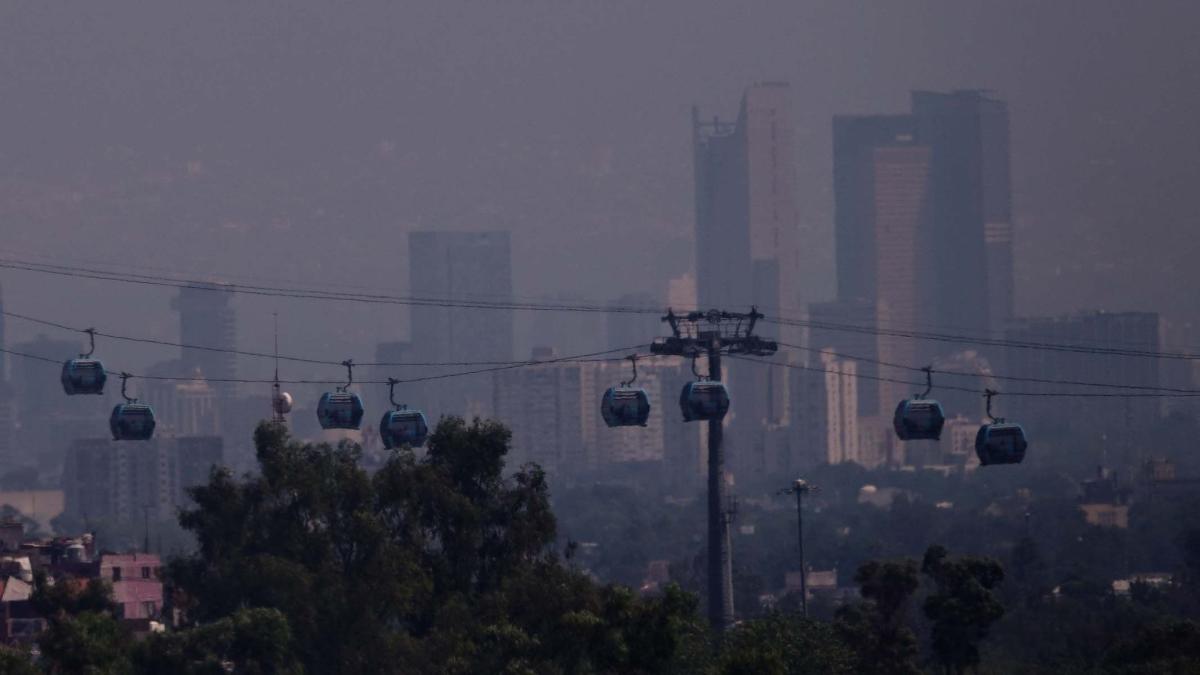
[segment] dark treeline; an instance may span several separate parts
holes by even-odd
[[[706,629],[688,559],[703,550],[693,506],[674,506],[635,488],[596,486],[566,490],[554,502],[566,518],[561,526],[551,508],[551,488],[538,467],[504,468],[510,434],[498,423],[450,419],[441,421],[422,456],[399,450],[373,473],[362,468],[359,447],[299,444],[281,427],[264,423],[255,434],[260,474],[238,478],[221,470],[192,492],[195,506],[180,513],[180,525],[196,538],[195,552],[175,557],[167,567],[169,611],[179,625],[136,641],[117,619],[105,582],[36,584],[35,603],[49,622],[35,657],[14,650],[0,653],[0,671],[68,673],[738,673],[1193,672],[1200,666],[1200,568],[1200,517],[1183,502],[1157,503],[1130,517],[1159,523],[1157,548],[1140,553],[1147,563],[1175,563],[1173,584],[1162,589],[1135,584],[1128,596],[1113,595],[1110,575],[1128,567],[1141,530],[1103,531],[1083,524],[1074,505],[1036,497],[1037,485],[1020,504],[999,501],[985,477],[946,481],[915,473],[895,477],[911,483],[888,508],[859,503],[857,491],[828,488],[812,501],[812,562],[819,569],[836,563],[845,584],[858,592],[841,604],[814,602],[811,619],[800,618],[789,596],[768,611],[758,599],[792,563],[794,529],[784,502],[747,503],[740,518],[755,523],[754,535],[740,535],[736,545],[741,623],[719,639]],[[673,556],[672,583],[649,595],[634,592],[646,560]],[[817,475],[828,485],[852,484],[885,476],[837,466]],[[954,491],[959,501],[949,508],[937,489]],[[932,542],[953,542],[952,551]]]

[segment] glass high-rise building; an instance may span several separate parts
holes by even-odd
[[[834,177],[838,299],[843,302],[865,302],[876,307],[876,325],[884,329],[941,331],[978,336],[999,336],[1013,315],[1013,268],[1008,116],[1006,103],[972,90],[947,93],[913,92],[911,114],[895,115],[841,116],[834,118]],[[879,338],[879,358],[917,367],[960,348],[953,344]],[[890,391],[880,395],[889,400],[896,395]]]
[[[697,303],[701,309],[715,308],[744,312],[754,305],[769,317],[800,314],[798,219],[795,200],[795,163],[789,86],[785,83],[757,83],[745,89],[736,121],[701,120],[698,110],[693,109],[693,139],[695,182],[696,262]],[[764,430],[787,419],[787,372],[782,366],[733,362],[726,365],[734,400],[727,439],[732,468],[737,472],[762,470],[768,462]],[[760,323],[756,333],[798,345],[800,329]],[[782,351],[774,360],[785,360],[788,355]]]
[[[513,309],[451,306],[461,302],[512,303],[511,235],[505,231],[416,231],[409,234],[410,276],[410,294],[423,302],[411,306],[411,355],[416,362],[509,361],[513,359]],[[422,399],[409,398],[416,405],[423,405],[433,421],[441,414],[472,416],[490,414],[492,381],[486,373],[429,382],[410,389]],[[430,366],[422,371],[430,375],[472,370],[464,366]]]

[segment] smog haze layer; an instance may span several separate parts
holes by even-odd
[[[972,2],[927,0],[901,3],[763,2],[749,13],[738,3],[685,2],[375,3],[106,3],[100,6],[11,1],[0,8],[0,227],[6,256],[84,266],[99,261],[134,271],[404,292],[408,287],[407,232],[417,229],[507,229],[513,232],[514,284],[517,296],[571,296],[603,301],[644,289],[660,295],[667,279],[691,269],[693,218],[689,109],[733,118],[742,89],[756,80],[791,82],[806,298],[819,301],[832,295],[831,116],[904,111],[911,89],[987,88],[1010,104],[1018,315],[1089,309],[1156,309],[1185,322],[1198,316],[1196,212],[1200,211],[1200,142],[1194,128],[1200,53],[1193,42],[1200,6],[1186,2]],[[287,351],[329,358],[370,354],[377,342],[408,335],[406,309],[239,297],[241,345],[261,349],[270,344],[271,312],[278,311]],[[168,308],[172,290],[13,272],[3,274],[9,308],[150,337],[178,338],[178,319]],[[108,353],[132,369],[173,356],[173,350],[113,344]],[[34,336],[38,328],[12,320],[9,344]],[[518,319],[517,353],[528,353],[530,322]],[[269,363],[243,363],[244,376],[263,376]]]

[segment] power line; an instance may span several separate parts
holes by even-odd
[[[275,297],[394,305],[497,310],[550,311],[593,313],[625,313],[661,315],[661,309],[618,305],[580,305],[522,302],[502,302],[357,293],[229,283],[109,271],[6,259],[0,262],[0,268],[28,271],[61,276],[120,282],[132,284]]]
[[[1159,393],[1134,392],[1128,393],[1104,392],[1054,392],[1009,391],[1005,392],[997,392],[997,395],[1008,397],[1067,397],[1090,398],[1185,398],[1200,397],[1200,392],[1178,393],[1167,392]],[[765,361],[730,355],[732,358],[757,363],[761,365],[771,365],[826,374],[848,375],[855,378],[900,384],[916,387],[924,387],[925,383],[871,375],[856,372],[852,373],[822,369],[794,363]],[[938,385],[938,389],[984,395],[984,390],[952,385]]]
[[[593,358],[618,352],[624,352],[647,345],[639,345],[583,354],[560,357],[550,359],[515,362],[486,368],[401,379],[397,379],[396,383],[415,383],[453,378],[491,372],[559,363],[614,362],[625,361],[626,356],[610,358]],[[276,380],[272,379],[234,378],[209,378],[202,375],[194,376],[163,376],[134,374],[130,373],[130,379],[185,382],[190,381],[200,381],[216,383],[261,384],[273,384]],[[0,353],[36,360],[61,366],[63,361],[8,349],[0,347]],[[294,380],[278,380],[282,384],[308,384],[335,385],[344,383],[344,379],[332,380],[292,379]],[[390,380],[356,380],[355,384],[388,384]],[[119,371],[105,370],[107,374],[115,376],[123,374]],[[652,354],[638,354],[639,358],[650,358]]]
[[[443,299],[461,301],[494,299],[493,302],[504,302],[523,301],[516,304],[537,305],[549,309],[559,307],[566,309],[582,307],[598,311],[619,309],[636,310],[643,313],[659,313],[661,308],[644,305],[619,305],[594,302],[577,305],[564,305],[561,298],[550,298],[546,296],[520,296],[512,294],[478,293],[460,293],[458,297]],[[70,260],[83,264],[175,273],[176,269],[136,264],[126,262],[114,263],[75,257],[46,256],[35,253],[23,252],[23,256],[55,260]],[[951,325],[922,323],[912,325],[913,329],[921,329],[974,339],[982,336],[967,327]],[[1159,353],[1158,345],[1148,347],[1146,342],[1115,340],[1096,341],[1083,340],[1074,344],[1081,347],[1096,346],[1103,348],[1113,345],[1137,346],[1154,353]],[[267,277],[232,274],[222,274],[224,278],[264,281],[291,286],[298,282]],[[804,312],[804,308],[792,307],[779,308],[779,316],[772,320],[778,323],[808,321],[804,319],[786,317],[786,312]],[[65,266],[19,259],[11,256],[3,259],[17,264],[64,269],[74,269]],[[331,287],[379,291],[379,287],[332,282]],[[839,324],[835,322],[825,322],[825,324],[870,331],[874,326],[856,324]],[[122,275],[128,273],[103,270],[93,270],[99,273]],[[210,276],[206,284],[223,283]],[[354,295],[359,293],[344,290],[343,294]],[[695,308],[674,308],[685,312]],[[317,290],[312,292],[325,293],[329,291]],[[983,335],[983,339],[995,339]],[[378,297],[392,297],[385,294]]]
[[[522,302],[501,302],[372,294],[225,283],[90,269],[8,259],[0,262],[0,268],[37,272],[61,276],[92,279],[141,285],[299,299],[411,306],[429,306],[445,308],[596,313],[623,313],[659,315],[658,309],[625,305],[582,305]],[[1101,355],[1180,360],[1200,360],[1200,354],[1054,343],[1037,341],[1003,339],[935,332],[893,329],[783,317],[767,318],[763,320],[774,324],[938,342]]]
[[[589,301],[583,298],[576,298],[520,295],[509,293],[458,292],[455,299],[466,300],[522,301],[527,303],[552,305],[570,300],[584,302],[587,306],[608,307],[614,306],[597,300]],[[114,267],[154,272],[181,273],[179,268],[155,266],[125,262],[115,263],[107,261],[59,255],[50,256],[22,251],[21,256],[59,261],[69,261],[89,266]],[[292,279],[230,273],[220,273],[220,281],[216,276],[206,275],[210,283],[223,283],[223,279],[232,279],[294,286],[303,282]],[[385,292],[381,287],[358,284],[350,284],[339,282],[324,282],[330,288],[352,289],[346,293],[361,291]],[[36,262],[8,256],[0,259],[26,265],[62,267],[51,263]],[[660,312],[661,308],[656,305],[634,305],[623,306]],[[192,269],[191,274],[205,274]],[[122,272],[109,272],[114,275]]]
[[[938,333],[858,326],[850,324],[779,318],[767,318],[763,321],[780,325],[825,329],[837,332],[846,332],[920,340],[989,346],[1102,355],[1125,356],[1180,360],[1200,360],[1199,354],[1101,347],[1033,341],[977,337]]]
[[[123,341],[239,355],[248,357],[277,359],[292,362],[321,365],[342,366],[342,361],[323,360],[294,356],[191,344],[158,339],[121,335],[95,330],[94,335],[102,337]],[[453,366],[507,365],[528,363],[528,360],[497,360],[493,361],[415,361],[393,362],[354,362],[359,366],[382,367]],[[63,330],[85,334],[89,329],[82,329],[56,322],[6,310],[0,310],[1,315]]]
[[[1200,390],[1144,385],[1123,384],[1017,376],[1008,376],[989,373],[977,373],[937,369],[932,371],[935,374],[1019,382],[1105,388],[1138,390],[1156,392],[1194,394],[1200,395]],[[778,345],[792,349],[815,353],[827,353],[840,358],[879,365],[912,372],[924,372],[923,368],[894,363],[873,358],[843,354],[827,348],[820,349],[779,342]]]

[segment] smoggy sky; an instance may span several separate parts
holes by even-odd
[[[732,117],[745,84],[782,79],[792,84],[806,296],[817,301],[833,294],[830,118],[837,113],[902,112],[910,89],[988,88],[1010,103],[1019,314],[1042,314],[1084,309],[1157,309],[1178,320],[1200,320],[1200,237],[1195,233],[1200,191],[1198,3],[1191,2],[1026,1],[780,2],[169,2],[56,3],[10,0],[0,5],[0,253],[15,257],[229,278],[406,291],[408,284],[406,233],[412,229],[510,229],[514,235],[514,283],[519,296],[580,295],[602,301],[643,288],[654,292],[691,265],[692,201],[689,107]],[[7,308],[74,324],[170,340],[179,334],[168,291],[5,271],[0,271]],[[279,310],[285,350],[324,358],[370,357],[375,343],[407,335],[407,311],[385,308],[238,297],[242,346],[269,350],[270,312]],[[112,345],[110,351],[133,368],[176,355],[172,349]],[[25,323],[8,321],[9,345],[39,332]],[[244,366],[246,376],[269,373],[269,363]],[[528,326],[520,324],[517,345],[529,346]]]

